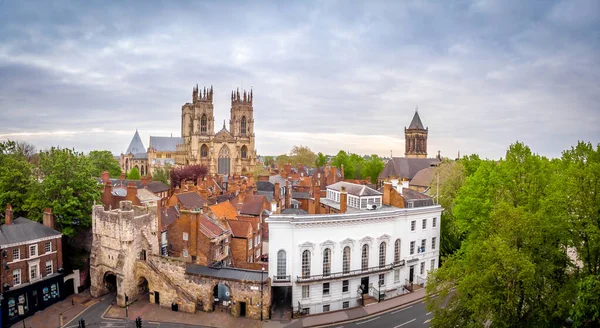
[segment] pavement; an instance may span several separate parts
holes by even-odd
[[[13,325],[12,327],[19,328],[27,327],[28,328],[54,328],[59,327],[60,317],[62,313],[63,323],[65,323],[71,320],[77,316],[84,310],[100,301],[102,299],[92,298],[87,290],[81,293],[71,295],[64,300],[53,305],[41,311],[36,312],[34,315],[27,318],[25,320]]]
[[[426,311],[422,301],[425,296],[425,289],[419,289],[417,291],[363,307],[357,307],[346,310],[331,312],[324,314],[306,316],[298,319],[288,320],[270,320],[264,323],[263,328],[292,328],[330,326],[351,325],[365,323],[371,323],[365,327],[397,327],[398,323],[402,323],[404,319],[413,315],[421,318],[425,318],[423,315],[430,316]],[[417,325],[420,327],[427,327],[427,319],[425,319]],[[414,320],[402,327],[411,327],[413,323],[418,321],[415,316]],[[410,311],[398,310],[410,306],[416,309]],[[414,319],[411,317],[406,321]],[[374,318],[378,319],[370,320]]]

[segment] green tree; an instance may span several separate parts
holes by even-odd
[[[349,156],[345,151],[341,150],[331,159],[331,165],[341,169],[343,165],[344,173],[344,178],[347,179],[353,179],[354,175],[354,168],[351,161]]]
[[[362,172],[364,164],[364,158],[354,153],[350,153],[352,154],[349,154],[349,159],[350,165],[353,169],[351,174],[352,175],[347,178],[350,179],[362,179],[363,177]]]
[[[429,274],[427,287],[428,307],[434,314],[432,325],[436,327],[456,326],[465,327],[537,327],[560,326],[568,315],[570,306],[566,301],[574,297],[574,283],[569,278],[569,261],[565,249],[565,222],[556,216],[546,217],[544,200],[552,190],[548,186],[554,170],[553,164],[547,159],[531,153],[530,149],[520,142],[510,146],[505,159],[498,162],[481,162],[473,175],[467,178],[455,199],[454,214],[460,232],[466,234],[460,250],[446,259],[443,266]],[[439,293],[437,297],[430,297],[434,293]]]
[[[273,162],[274,164],[275,158],[272,156],[265,156],[263,161],[265,166],[269,167]]]
[[[171,167],[168,163],[163,167],[155,168],[153,173],[152,176],[152,180],[155,181],[160,181],[168,185],[170,184],[169,180]]]
[[[275,162],[276,163],[278,167],[282,168],[284,164],[292,164],[292,159],[289,155],[285,154],[283,154],[276,157]]]
[[[268,175],[269,173],[269,172],[265,166],[258,164],[254,166],[253,176],[257,181],[260,175]]]
[[[318,167],[322,167],[326,165],[327,163],[327,156],[320,152],[319,152],[315,161],[315,165],[318,169]]]
[[[94,177],[99,177],[103,171],[108,171],[111,177],[119,177],[121,173],[120,164],[114,157],[110,151],[104,150],[95,150],[90,152],[88,156],[92,165],[92,173]]]
[[[317,156],[309,147],[300,145],[301,146],[294,146],[290,153],[293,161],[292,165],[301,164],[309,167],[315,164]]]
[[[141,178],[141,176],[139,170],[135,167],[131,169],[127,175],[127,179],[130,180],[140,180]]]
[[[56,219],[57,229],[67,236],[74,236],[77,227],[89,227],[91,223],[91,206],[100,200],[101,193],[97,181],[93,178],[91,165],[88,157],[71,149],[64,149],[52,147],[51,149],[40,153],[38,170],[41,178],[33,184],[30,190],[24,207],[28,212],[28,218],[41,221],[43,210],[48,207],[52,208]]]
[[[384,167],[384,163],[378,155],[373,154],[369,159],[365,161],[362,169],[362,173],[365,178],[369,176],[371,183],[375,184],[377,183],[377,179],[380,173]]]
[[[11,204],[16,215],[24,215],[23,206],[30,188],[33,181],[32,171],[33,167],[29,162],[24,153],[20,150],[17,142],[8,140],[0,143],[0,210],[4,210],[8,204]]]

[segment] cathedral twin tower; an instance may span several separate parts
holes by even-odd
[[[252,174],[256,160],[253,108],[253,90],[240,92],[236,90],[231,92],[231,104],[229,124],[229,131],[225,125],[225,120],[221,130],[215,133],[215,124],[213,100],[213,87],[201,89],[195,86],[192,93],[192,103],[187,103],[182,106],[182,113],[181,132],[184,143],[177,146],[177,153],[181,155],[176,159],[176,163],[184,165],[193,164],[201,164],[206,166],[211,174]]]

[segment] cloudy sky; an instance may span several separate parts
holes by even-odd
[[[231,89],[253,87],[256,142],[259,155],[286,153],[294,145],[308,145],[312,150],[332,154],[341,149],[362,154],[399,155],[404,152],[404,127],[409,124],[417,105],[423,122],[429,129],[429,152],[454,157],[458,151],[496,158],[503,156],[509,144],[520,139],[536,152],[553,158],[580,140],[600,143],[600,2],[596,0],[542,1],[308,1],[250,1],[246,2],[218,1],[40,1],[0,0],[0,139],[26,140],[41,148],[58,145],[84,151],[107,148],[116,154],[125,151],[134,132],[138,129],[147,148],[149,135],[180,136],[181,105],[191,101],[192,86],[214,85],[216,131],[229,116]]]

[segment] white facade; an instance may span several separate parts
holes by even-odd
[[[410,278],[410,268],[413,268],[413,283],[421,283],[426,280],[428,272],[438,266],[439,252],[441,205],[413,208],[397,208],[387,206],[375,211],[363,211],[351,213],[322,215],[274,215],[267,219],[269,226],[269,275],[272,279],[272,286],[292,286],[292,304],[294,311],[307,308],[311,314],[361,305],[358,290],[362,279],[368,278],[368,286],[390,295],[401,293]],[[310,273],[302,279],[302,255],[304,251],[310,252]],[[346,246],[350,249],[349,272],[344,273],[343,262],[343,252]],[[331,252],[330,274],[323,276],[325,252]],[[362,251],[365,244],[368,248],[368,269],[362,270]],[[385,242],[385,257],[380,263],[380,245]],[[397,239],[400,244],[399,258],[395,258],[395,245]],[[379,286],[379,274],[383,274],[384,286]],[[411,242],[415,244],[413,254],[409,254]],[[283,263],[280,250],[285,252],[285,266]],[[421,241],[425,239],[425,250],[421,251]],[[435,238],[435,249],[432,249],[432,238]],[[347,291],[343,290],[344,283],[348,285]],[[375,293],[373,289],[369,289],[369,294]],[[329,294],[323,294],[329,287]],[[412,221],[416,221],[412,230]],[[437,224],[433,228],[433,220]]]

